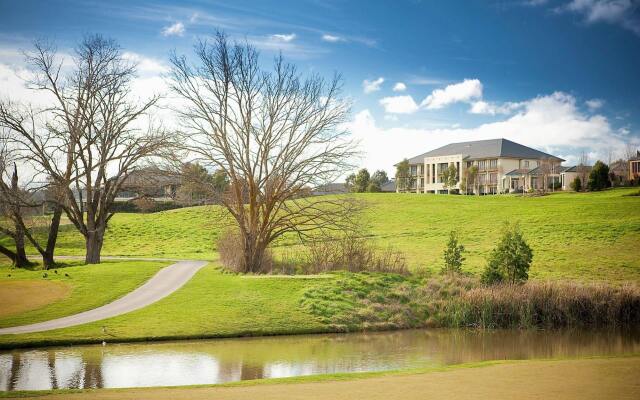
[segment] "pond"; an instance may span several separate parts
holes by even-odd
[[[488,360],[550,358],[620,355],[640,352],[640,336],[637,332],[533,331],[502,330],[494,331],[449,330],[436,329],[370,333],[311,335],[124,344],[114,344],[5,351],[0,353],[0,390],[41,390],[59,388],[112,388],[212,384],[253,379],[287,377],[328,373],[374,371],[430,367]]]

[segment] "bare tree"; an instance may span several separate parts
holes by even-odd
[[[577,168],[577,173],[582,183],[582,188],[586,187],[586,185],[590,171],[588,164],[589,162],[589,157],[587,153],[583,151],[580,156],[579,161]]]
[[[18,184],[18,174],[17,167],[10,151],[7,138],[3,133],[0,136],[0,234],[10,237],[14,243],[15,251],[5,246],[0,245],[0,253],[11,259],[15,266],[20,267],[25,267],[31,264],[26,256],[25,245],[25,238],[24,225],[22,222],[23,217],[22,194]],[[10,167],[13,161],[13,168]]]
[[[54,103],[39,115],[45,121],[39,125],[33,111],[22,112],[8,103],[0,106],[0,123],[15,132],[25,158],[29,162],[54,185],[59,196],[55,201],[54,216],[58,220],[53,231],[57,232],[61,209],[85,238],[87,263],[99,263],[105,230],[112,215],[112,205],[122,183],[139,162],[161,150],[166,145],[166,134],[149,129],[146,133],[133,127],[158,101],[157,95],[136,105],[131,93],[131,81],[135,74],[135,66],[123,59],[121,48],[112,40],[97,36],[86,36],[75,50],[72,70],[67,74],[62,74],[62,61],[58,59],[55,47],[42,43],[36,43],[34,52],[28,59],[37,77],[31,82],[31,88],[51,95]]]
[[[248,44],[231,44],[223,33],[218,33],[212,42],[202,41],[194,47],[198,62],[190,65],[184,57],[172,56],[171,88],[187,105],[175,110],[181,118],[184,130],[181,143],[204,166],[223,171],[229,181],[229,187],[222,199],[222,204],[237,226],[243,253],[242,270],[246,272],[260,272],[268,245],[283,235],[295,232],[303,241],[321,232],[340,231],[348,225],[357,208],[356,203],[343,196],[308,196],[309,189],[331,182],[353,167],[348,159],[356,154],[343,126],[350,106],[340,99],[341,80],[337,75],[329,82],[316,75],[303,79],[294,66],[277,57],[271,71],[261,70],[257,51]]]

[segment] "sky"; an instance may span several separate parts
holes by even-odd
[[[622,157],[627,144],[640,148],[640,0],[593,0],[345,1],[341,0],[253,1],[18,1],[0,0],[0,97],[31,103],[43,102],[41,95],[25,89],[24,79],[29,74],[22,55],[38,37],[55,41],[61,54],[68,56],[83,35],[97,33],[116,39],[130,59],[138,63],[137,92],[142,97],[165,93],[169,53],[173,51],[193,58],[193,44],[222,30],[235,40],[249,42],[260,51],[264,67],[268,69],[274,56],[281,53],[304,74],[317,73],[328,77],[340,72],[344,81],[343,96],[353,104],[346,126],[359,144],[362,156],[355,163],[373,170],[382,169],[393,175],[394,163],[452,142],[497,138],[506,138],[563,157],[568,165],[576,163],[581,152],[588,153],[591,161]],[[161,113],[158,117],[170,119],[171,115]]]

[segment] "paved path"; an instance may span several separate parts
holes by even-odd
[[[205,261],[179,261],[157,272],[154,276],[141,286],[128,294],[112,302],[100,307],[80,313],[44,322],[0,329],[0,334],[17,334],[38,332],[74,326],[93,322],[127,313],[147,306],[169,295],[181,287],[192,278],[197,271],[208,263]]]

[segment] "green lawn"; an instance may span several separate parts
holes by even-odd
[[[160,269],[168,264],[167,262],[141,261],[106,261],[98,265],[83,266],[80,262],[74,261],[66,264],[61,268],[57,268],[57,274],[52,270],[48,271],[45,279],[42,271],[36,271],[16,269],[5,267],[0,267],[0,291],[4,283],[13,281],[19,283],[34,280],[54,282],[62,282],[72,288],[65,298],[40,308],[17,315],[0,318],[0,327],[14,326],[39,322],[77,313],[103,305],[122,296],[141,285]]]
[[[30,334],[0,336],[0,347],[8,347],[45,344],[135,340],[168,339],[208,337],[231,337],[236,336],[318,332],[329,331],[328,326],[321,323],[317,318],[303,310],[300,304],[303,292],[320,281],[331,285],[333,276],[303,277],[240,276],[222,273],[211,265],[200,270],[193,279],[175,293],[146,308],[113,318],[66,329]],[[101,329],[106,326],[106,335]]]
[[[638,189],[623,189],[587,194],[566,193],[534,198],[507,196],[450,196],[395,194],[371,194],[357,195],[369,204],[366,216],[370,226],[370,234],[381,246],[392,245],[405,252],[413,270],[438,272],[448,231],[456,228],[468,251],[464,269],[473,272],[481,271],[486,256],[498,238],[502,221],[519,222],[535,254],[530,276],[540,279],[572,279],[585,281],[640,282],[640,196],[624,196]],[[313,277],[262,277],[240,276],[220,273],[214,262],[200,271],[190,282],[174,294],[144,309],[103,321],[55,331],[17,336],[5,335],[0,337],[0,346],[28,345],[165,338],[208,337],[317,332],[330,331],[331,326],[303,308],[301,301],[311,287],[335,284],[336,275]],[[118,214],[113,218],[105,240],[104,255],[120,255],[217,259],[214,249],[215,239],[221,228],[210,207],[197,207],[151,214]],[[163,263],[106,262],[97,266],[64,268],[83,289],[73,291],[72,297],[38,310],[0,321],[0,326],[39,321],[91,308],[118,297],[145,281]],[[61,234],[58,254],[82,254],[82,239],[68,225]],[[277,243],[277,251],[289,249],[298,244],[290,237]],[[37,279],[41,272],[19,271]]]
[[[410,194],[363,194],[357,196],[370,204],[364,216],[369,223],[371,236],[382,246],[392,245],[405,253],[412,269],[438,270],[442,262],[441,255],[450,230],[458,229],[461,241],[467,249],[465,269],[476,273],[484,267],[486,257],[499,236],[502,221],[519,222],[534,252],[534,260],[531,272],[531,278],[622,281],[640,279],[640,196],[623,196],[638,189],[618,189],[597,193],[562,193],[532,198],[507,195],[477,197],[473,196],[422,195]],[[196,207],[149,214],[118,214],[111,220],[105,241],[103,254],[157,257],[176,257],[211,260],[216,258],[215,241],[222,227],[212,207]],[[71,225],[65,225],[60,236],[57,254],[83,255],[83,240]],[[291,236],[276,244],[276,253],[297,243]]]

